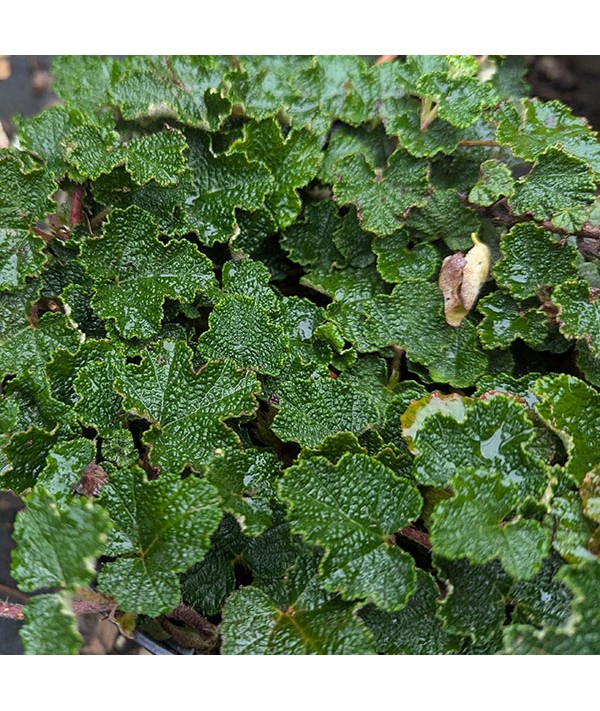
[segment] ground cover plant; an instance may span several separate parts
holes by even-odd
[[[55,59],[52,74],[61,103],[18,123],[18,144],[0,151],[0,487],[21,494],[26,506],[16,519],[12,573],[22,591],[32,594],[26,606],[0,605],[0,615],[25,617],[22,635],[27,653],[76,653],[81,645],[74,612],[93,609],[110,615],[129,636],[136,629],[205,654],[600,654],[600,207],[597,201],[600,149],[596,134],[563,104],[530,98],[522,61],[515,57],[422,56],[367,59],[355,56],[126,57],[73,56]]]

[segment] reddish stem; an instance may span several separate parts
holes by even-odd
[[[95,602],[80,600],[74,600],[72,604],[72,609],[75,614],[80,614],[106,612],[111,611],[115,606],[108,601],[104,602],[99,601]],[[23,611],[24,605],[16,603],[0,603],[0,618],[4,618],[20,620],[24,619]]]
[[[419,530],[414,527],[409,525],[405,527],[399,531],[400,535],[413,541],[424,547],[429,550],[432,548],[431,543],[429,537],[426,533]]]
[[[75,186],[73,191],[71,204],[70,223],[71,227],[75,227],[83,222],[83,200],[84,190],[83,185],[80,184]]]

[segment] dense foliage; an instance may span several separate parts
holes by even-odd
[[[18,123],[18,145],[0,152],[0,432],[0,486],[23,495],[26,507],[16,518],[13,576],[31,597],[22,634],[28,653],[77,652],[80,643],[71,600],[102,600],[127,634],[136,626],[207,654],[600,653],[600,274],[599,142],[586,123],[561,103],[530,99],[518,57],[417,56],[376,63],[354,56],[72,58],[57,58],[52,69],[61,103]]]

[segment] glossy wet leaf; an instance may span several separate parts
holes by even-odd
[[[15,523],[15,538],[17,545],[12,556],[11,574],[23,590],[31,591],[40,588],[81,586],[89,584],[95,575],[95,559],[103,552],[110,524],[106,511],[83,498],[59,499],[40,486],[25,498],[25,509],[18,514]]]
[[[43,240],[28,230],[16,229],[0,229],[0,289],[7,291],[17,289],[25,285],[26,277],[37,276],[46,260],[46,255],[42,252],[44,245]]]
[[[117,559],[104,565],[98,579],[99,590],[116,598],[121,610],[156,616],[177,606],[181,593],[177,574],[203,559],[210,546],[210,537],[217,527],[222,516],[215,489],[206,482],[193,476],[182,479],[174,473],[163,473],[158,480],[149,481],[141,469],[135,467],[114,472],[103,489],[100,502],[110,514],[113,526],[106,548],[106,553]]]
[[[144,356],[141,365],[129,365],[115,383],[116,390],[124,395],[124,408],[153,423],[143,439],[151,446],[151,462],[167,471],[181,471],[188,463],[197,468],[207,462],[217,449],[239,446],[239,438],[222,423],[226,419],[252,413],[256,407],[254,396],[258,389],[258,383],[252,374],[239,370],[227,362],[209,363],[196,374],[191,366],[191,349],[183,342],[166,341],[153,346]]]
[[[46,214],[53,210],[54,204],[50,199],[56,190],[57,186],[51,173],[40,166],[32,167],[27,169],[18,156],[7,149],[0,149],[0,228],[19,229],[26,229],[35,222],[44,218]]]
[[[513,299],[507,293],[497,291],[478,302],[477,310],[485,316],[478,326],[478,332],[482,345],[486,348],[507,348],[515,339],[520,338],[533,347],[541,346],[548,334],[547,317],[539,308],[528,308]]]
[[[302,534],[309,542],[324,547],[328,552],[322,563],[323,585],[333,591],[339,590],[345,599],[365,598],[390,611],[401,609],[415,588],[415,573],[413,561],[393,543],[392,534],[419,516],[421,499],[417,489],[405,480],[397,479],[391,470],[364,454],[346,454],[333,467],[324,459],[317,458],[306,461],[286,471],[279,488],[283,499],[290,504],[289,519],[294,530]]]
[[[122,335],[127,338],[135,337],[146,338],[157,334],[160,326],[163,302],[167,296],[190,302],[198,291],[205,291],[213,287],[214,277],[209,260],[187,241],[173,241],[165,245],[159,241],[157,225],[149,214],[137,207],[133,206],[125,210],[115,210],[110,217],[100,238],[88,240],[83,247],[82,260],[95,282],[95,294],[92,301],[92,306],[102,318],[115,320]]]
[[[484,206],[489,206],[498,200],[502,197],[510,197],[514,191],[513,179],[509,168],[504,164],[497,160],[492,159],[481,164],[479,179],[472,188],[469,194],[469,201]]]
[[[518,506],[521,494],[517,486],[507,482],[503,476],[489,469],[458,469],[449,484],[454,493],[453,497],[437,504],[433,514],[433,521],[430,534],[432,545],[438,554],[450,559],[467,558],[473,563],[480,564],[499,558],[505,571],[517,579],[529,579],[536,574],[548,552],[551,540],[551,530],[542,526],[535,520],[512,516]]]
[[[83,643],[83,639],[77,628],[77,620],[64,596],[56,594],[45,594],[32,597],[24,608],[25,625],[19,631],[26,655],[58,655],[77,654]]]
[[[552,296],[552,301],[558,308],[558,315],[561,332],[569,339],[579,338],[585,341],[591,355],[595,357],[600,354],[600,304],[592,294],[589,284],[583,279],[564,282],[557,287]]]

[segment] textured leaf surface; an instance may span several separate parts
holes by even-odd
[[[467,402],[463,412],[435,411],[424,419],[414,438],[417,453],[414,472],[418,482],[429,485],[444,486],[458,470],[467,467],[480,467],[502,473],[504,482],[516,484],[522,495],[541,495],[546,485],[546,477],[543,466],[527,452],[526,446],[534,440],[535,432],[533,422],[522,406],[510,396],[496,395],[487,399]]]
[[[0,149],[0,228],[26,229],[32,224],[41,219],[54,208],[54,203],[49,199],[57,189],[52,174],[41,168],[26,169],[18,157],[7,149]]]
[[[480,177],[471,190],[468,197],[470,202],[484,206],[488,206],[494,203],[501,197],[509,197],[513,194],[514,188],[513,179],[509,168],[504,164],[496,160],[489,160],[482,163],[480,170]]]
[[[18,514],[15,524],[15,536],[17,547],[13,553],[11,573],[23,590],[31,591],[39,588],[60,586],[65,587],[87,585],[95,575],[95,559],[103,550],[110,524],[106,511],[84,499],[78,498],[61,501],[39,486],[35,491],[25,498],[26,509]]]
[[[293,528],[311,542],[324,547],[329,552],[322,564],[324,586],[332,590],[339,590],[346,599],[367,598],[387,610],[397,610],[403,607],[416,585],[414,566],[411,559],[391,542],[392,534],[419,516],[421,498],[416,489],[405,480],[397,479],[391,471],[367,455],[349,454],[342,457],[334,468],[324,459],[314,458],[287,470],[280,485],[281,496],[291,504],[289,516]]]
[[[379,272],[384,280],[395,284],[406,279],[421,279],[426,280],[432,278],[437,272],[439,265],[440,257],[436,249],[430,244],[419,244],[409,247],[409,241],[405,230],[401,230],[383,239],[374,239],[372,245],[373,250],[377,255],[377,267]]]
[[[401,149],[397,149],[389,158],[383,171],[374,171],[362,155],[348,156],[338,161],[334,167],[337,180],[334,186],[335,199],[340,204],[355,203],[361,217],[364,229],[382,235],[392,234],[399,226],[403,219],[405,211],[412,207],[425,205],[428,185],[428,174],[424,165]]]
[[[523,654],[600,654],[600,621],[598,613],[600,609],[600,561],[595,560],[578,567],[564,566],[556,576],[574,593],[571,614],[566,624],[555,627],[546,626],[539,630],[532,626],[520,625],[508,627],[505,633],[505,646],[508,653]]]
[[[552,220],[554,224],[571,229],[578,229],[586,219],[585,207],[593,202],[595,194],[595,183],[591,168],[582,160],[565,154],[562,150],[549,149],[539,156],[534,166],[528,175],[517,183],[515,194],[510,201],[513,210],[519,214],[530,212],[539,220]]]
[[[0,289],[7,291],[16,289],[24,286],[27,277],[38,275],[42,266],[46,260],[46,256],[42,252],[44,245],[43,240],[28,230],[12,229],[0,229]]]
[[[152,422],[153,426],[143,439],[152,446],[151,461],[167,471],[180,471],[188,462],[197,469],[207,462],[217,448],[235,447],[238,440],[237,436],[223,424],[223,420],[252,412],[257,407],[253,396],[258,390],[258,383],[252,374],[239,371],[229,363],[209,363],[196,375],[191,368],[191,350],[185,343],[165,341],[154,346],[145,355],[140,366],[128,365],[123,376],[116,378],[116,389],[125,396],[124,403],[125,408]]]
[[[502,239],[499,246],[503,257],[494,265],[493,273],[498,284],[508,289],[515,298],[524,299],[536,295],[543,286],[554,286],[577,277],[577,251],[569,244],[562,245],[548,232],[530,223],[523,223],[515,226]]]
[[[455,494],[452,498],[439,503],[433,513],[433,523],[430,534],[433,547],[440,555],[452,559],[465,557],[477,564],[483,564],[499,557],[505,570],[516,579],[527,579],[532,577],[540,568],[550,546],[551,531],[543,528],[537,521],[517,517],[511,520],[510,515],[517,508],[521,494],[515,485],[507,483],[502,475],[489,470],[459,469],[449,483]]]
[[[100,590],[116,598],[121,610],[155,615],[172,610],[180,602],[180,588],[177,574],[203,559],[210,546],[210,538],[223,515],[217,504],[217,492],[210,484],[193,476],[183,479],[174,474],[163,473],[158,480],[148,481],[142,469],[135,468],[114,473],[102,491],[101,502],[110,514],[113,526],[106,548],[106,554],[117,557],[116,561],[105,564],[98,579]]]
[[[260,162],[268,168],[274,180],[274,191],[266,197],[265,203],[274,215],[276,220],[281,227],[285,227],[294,221],[302,206],[301,200],[296,191],[310,181],[316,173],[321,160],[321,152],[317,136],[306,130],[293,131],[284,139],[278,124],[275,120],[271,119],[258,123],[251,123],[246,126],[243,140],[235,143],[231,150],[244,152],[249,160]]]
[[[517,302],[504,292],[497,291],[479,302],[477,310],[484,315],[484,319],[478,326],[478,332],[482,345],[486,348],[507,348],[515,339],[520,338],[533,347],[542,345],[548,334],[547,319],[546,315],[538,308],[527,308]]]
[[[591,356],[596,356],[600,354],[600,305],[595,296],[593,298],[588,282],[581,280],[565,282],[557,287],[552,296],[552,300],[559,308],[560,331],[570,338],[581,338],[587,343]]]
[[[164,245],[159,241],[157,225],[149,214],[134,205],[126,210],[114,210],[105,227],[102,238],[88,240],[83,247],[82,261],[96,281],[95,294],[91,304],[103,318],[114,318],[122,336],[146,338],[157,334],[162,316],[162,306],[166,296],[190,302],[197,291],[211,289],[214,279],[210,261],[187,241],[174,241]]]
[[[509,145],[514,154],[531,161],[535,160],[539,155],[549,148],[559,145],[565,152],[589,162],[596,173],[600,172],[600,147],[595,133],[590,130],[585,119],[574,116],[569,108],[557,101],[542,102],[535,99],[521,99],[520,105],[508,105],[503,109],[496,133],[497,141],[503,145]]]
[[[475,212],[460,201],[455,190],[435,190],[421,209],[411,210],[407,223],[408,229],[418,237],[430,241],[443,239],[449,249],[454,250],[469,249],[472,245],[471,234],[478,231],[479,225],[479,219]]]
[[[189,160],[194,184],[185,199],[187,221],[189,228],[197,232],[202,243],[209,244],[226,241],[233,236],[235,229],[235,209],[254,210],[263,206],[266,197],[273,189],[273,179],[267,167],[255,161],[248,161],[243,154],[221,155],[216,156],[211,150],[209,137],[202,133],[194,133],[187,136],[190,147]]]
[[[77,654],[83,643],[83,639],[77,628],[77,620],[63,596],[55,594],[46,594],[33,596],[24,608],[25,624],[19,632],[24,646],[25,654],[32,655],[58,655]]]
[[[580,484],[584,477],[600,460],[600,439],[598,434],[600,397],[596,390],[577,378],[566,374],[544,377],[533,383],[532,390],[538,399],[534,406],[537,413],[544,421],[561,439],[568,454],[565,470],[576,483]]]
[[[417,589],[410,597],[406,607],[398,612],[385,612],[372,606],[363,609],[360,614],[375,637],[378,653],[393,654],[447,654],[458,650],[458,638],[448,634],[444,629],[442,621],[436,617],[436,603],[439,599],[439,589],[433,577],[422,570],[417,570]]]

